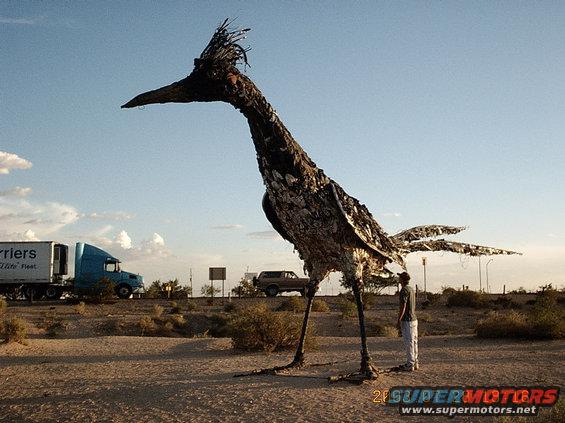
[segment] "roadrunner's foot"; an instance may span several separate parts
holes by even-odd
[[[333,383],[341,381],[346,381],[350,383],[357,384],[362,384],[365,382],[378,379],[378,374],[382,372],[370,363],[361,366],[360,371],[348,374],[335,376],[330,376],[328,379],[330,383]]]
[[[278,375],[279,373],[283,373],[291,369],[296,368],[300,368],[304,366],[304,360],[295,360],[290,363],[286,365],[263,369],[257,369],[247,373],[235,374],[234,377],[240,377],[262,375]]]

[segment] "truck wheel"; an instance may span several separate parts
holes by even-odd
[[[121,299],[125,299],[129,298],[132,294],[132,287],[126,284],[121,284],[117,286],[116,291],[117,296]]]
[[[60,299],[61,295],[61,293],[58,288],[53,286],[49,286],[45,291],[45,295],[48,300],[56,300]]]
[[[266,288],[265,293],[267,297],[275,297],[278,293],[278,287],[275,285],[271,285]]]

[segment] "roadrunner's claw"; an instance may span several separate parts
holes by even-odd
[[[293,360],[292,362],[286,365],[263,369],[257,369],[247,373],[235,374],[234,377],[242,377],[262,375],[277,375],[280,373],[282,373],[294,368],[300,368],[304,366],[304,360]]]
[[[377,379],[379,374],[381,371],[370,363],[362,367],[360,371],[343,375],[331,376],[327,379],[330,383],[334,383],[344,381],[354,384],[361,384],[372,381]]]

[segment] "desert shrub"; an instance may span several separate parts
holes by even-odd
[[[376,302],[377,296],[378,295],[372,292],[364,292],[362,297],[363,299],[363,304],[365,309],[368,309],[374,306]]]
[[[77,304],[76,304],[74,308],[76,313],[80,315],[82,315],[86,314],[86,306],[85,302],[82,301]]]
[[[430,313],[426,312],[421,312],[417,314],[418,321],[429,323],[433,321],[433,319]]]
[[[181,314],[172,314],[168,319],[169,322],[172,323],[175,328],[179,328],[184,326],[185,324],[186,326],[186,321],[183,315]]]
[[[195,311],[198,309],[198,305],[193,301],[191,300],[186,303],[186,307],[187,311],[192,312],[190,311]]]
[[[160,336],[170,336],[174,329],[174,325],[171,321],[167,321],[162,325],[158,326],[157,333]]]
[[[224,315],[218,314],[213,314],[208,317],[208,325],[207,334],[213,337],[221,338],[222,337],[230,337],[232,334],[232,328],[231,324],[232,320],[231,318]]]
[[[182,314],[182,308],[176,301],[172,301],[171,304],[171,309],[170,313],[173,314]]]
[[[104,335],[119,335],[123,333],[124,327],[124,323],[123,323],[116,319],[110,319],[99,324],[97,327],[98,332]]]
[[[253,286],[253,282],[244,278],[239,281],[239,285],[232,289],[233,296],[253,298],[265,296],[264,292],[257,288],[258,287]]]
[[[38,326],[46,330],[46,335],[51,338],[54,338],[58,336],[67,329],[67,324],[63,320],[56,315],[55,311],[50,311],[45,314],[42,323]]]
[[[447,296],[449,296],[458,291],[455,288],[447,286],[443,286],[441,287],[442,291],[442,295]]]
[[[505,315],[496,312],[490,313],[489,317],[479,322],[474,330],[479,338],[528,338],[528,328],[526,316],[522,313],[512,311]]]
[[[481,308],[485,308],[489,306],[489,301],[486,295],[475,291],[467,290],[463,290],[459,291],[456,291],[450,294],[447,299],[447,307],[464,307]]]
[[[229,302],[224,305],[224,312],[230,313],[238,310],[238,306],[234,303],[233,302]]]
[[[141,336],[155,332],[155,331],[157,327],[154,322],[152,318],[149,316],[144,316],[139,319],[138,325],[141,331]]]
[[[538,415],[534,419],[530,416],[501,416],[497,418],[496,423],[531,423],[533,420],[537,423],[561,423],[565,421],[565,400],[559,399],[555,405],[549,408],[541,407],[540,406]]]
[[[508,338],[531,339],[561,339],[565,337],[565,320],[560,312],[553,310],[536,310],[528,315],[513,311],[505,315],[495,312],[491,314],[488,318],[479,322],[475,329],[477,336],[481,338]]]
[[[12,317],[3,322],[2,328],[2,332],[0,334],[4,339],[4,343],[17,342],[25,345],[27,337],[27,327],[25,322],[23,319],[16,317]]]
[[[442,297],[442,294],[436,293],[426,293],[426,298],[422,303],[422,308],[427,308],[431,306],[439,304],[440,301]]]
[[[400,336],[397,328],[393,326],[389,325],[384,325],[377,323],[368,324],[369,328],[369,336],[382,337],[394,338]]]
[[[288,313],[279,313],[271,311],[263,302],[255,305],[249,306],[244,308],[236,315],[231,323],[231,338],[233,348],[237,350],[270,352],[288,349],[294,349],[298,343],[300,335],[302,319],[298,316]],[[307,336],[307,346],[312,347],[313,336]]]
[[[153,307],[152,313],[151,317],[155,319],[159,319],[162,317],[164,310],[165,309],[161,306],[157,304],[156,303]]]
[[[94,303],[109,303],[114,301],[115,297],[115,286],[114,282],[109,279],[105,277],[102,278],[91,287],[83,288],[78,288],[76,291],[79,297],[87,302]]]
[[[504,295],[497,297],[496,299],[492,301],[493,305],[497,306],[504,309],[516,309],[521,307],[521,305],[512,300],[510,296]]]
[[[326,301],[315,299],[312,304],[312,311],[317,312],[330,312],[330,308]]]
[[[357,314],[357,308],[355,303],[344,298],[340,298],[338,302],[338,307],[342,318],[348,318],[355,317]]]
[[[294,313],[304,312],[306,305],[304,299],[301,297],[295,296],[291,296],[282,301],[280,305],[277,307],[276,311],[290,311]]]
[[[7,307],[7,303],[5,299],[4,298],[0,298],[0,315],[1,315],[6,311]]]

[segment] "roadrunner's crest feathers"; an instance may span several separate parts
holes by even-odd
[[[494,254],[514,254],[510,251],[430,238],[458,233],[465,228],[440,225],[416,226],[391,237],[382,229],[365,206],[348,194],[313,162],[294,139],[277,114],[254,83],[236,67],[239,63],[247,66],[247,50],[238,44],[245,36],[249,29],[231,30],[227,19],[218,28],[199,58],[195,59],[192,73],[180,81],[139,95],[121,107],[129,108],[153,103],[222,101],[231,104],[244,115],[247,120],[257,155],[258,166],[266,188],[262,203],[267,218],[282,237],[292,243],[304,262],[304,267],[310,278],[307,291],[307,303],[300,340],[294,359],[289,365],[263,370],[257,373],[271,373],[302,365],[304,361],[304,342],[313,298],[321,281],[332,271],[342,272],[347,285],[353,289],[357,306],[361,339],[361,372],[345,376],[346,380],[374,379],[378,371],[372,364],[367,346],[362,298],[363,279],[387,273],[386,265],[394,261],[404,268],[404,256],[415,251],[449,251],[471,255]]]

